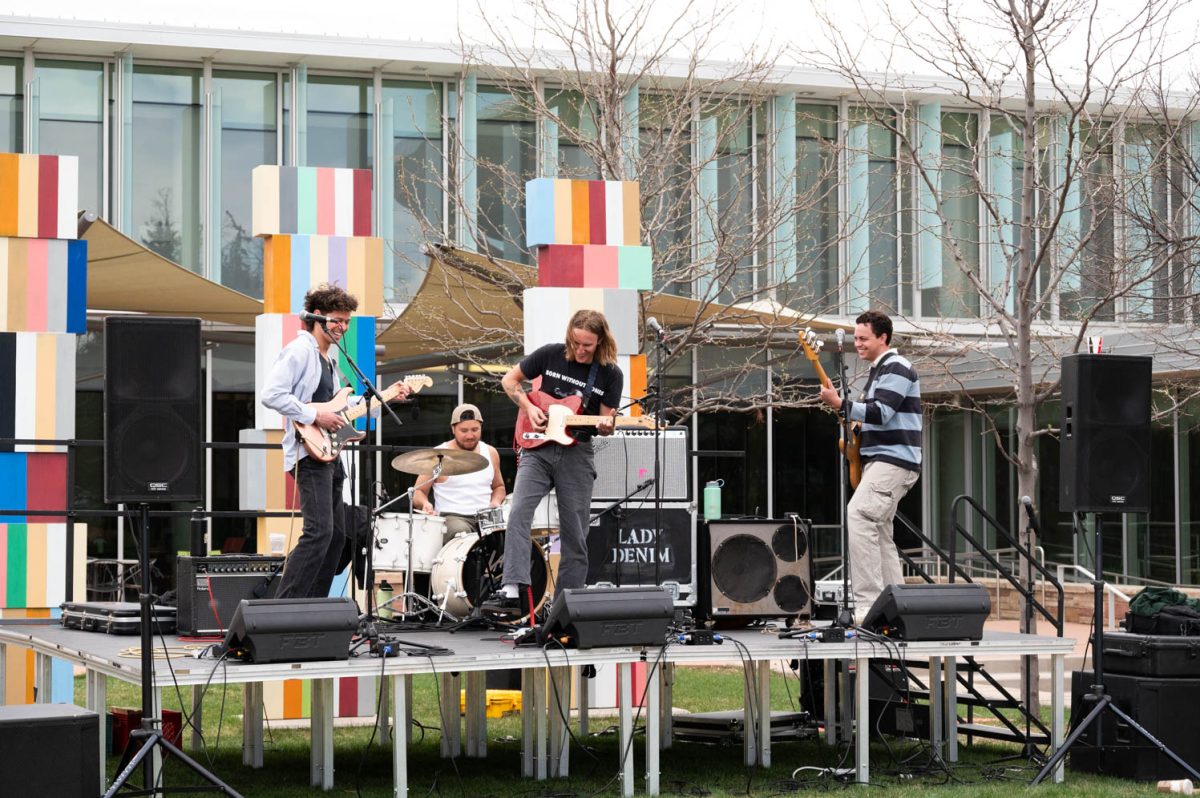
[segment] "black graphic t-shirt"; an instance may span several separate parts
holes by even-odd
[[[519,367],[526,378],[531,380],[538,376],[542,377],[540,390],[557,398],[581,394],[587,383],[591,365],[566,360],[566,345],[559,343],[543,345],[521,361]],[[623,385],[623,374],[616,365],[602,366],[598,370],[590,397],[584,398],[580,413],[586,415],[597,415],[602,404],[612,408],[619,408]]]

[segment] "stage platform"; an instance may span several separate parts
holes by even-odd
[[[970,656],[981,659],[1027,654],[1050,657],[1052,670],[1051,741],[1056,750],[1064,738],[1064,657],[1075,648],[1073,639],[988,631],[981,641],[882,643],[853,638],[839,644],[777,637],[774,633],[742,630],[723,632],[723,645],[691,646],[675,643],[665,646],[577,649],[514,647],[495,632],[404,631],[395,635],[401,639],[452,651],[440,656],[357,657],[335,662],[248,664],[187,657],[154,660],[155,705],[160,707],[163,688],[190,687],[195,708],[205,684],[244,684],[244,762],[261,768],[263,759],[262,684],[289,679],[311,679],[311,784],[326,790],[333,789],[334,677],[387,677],[388,719],[396,729],[409,728],[412,675],[432,674],[442,679],[443,717],[459,717],[460,678],[466,682],[467,705],[464,724],[446,723],[442,743],[443,755],[486,756],[486,671],[520,668],[523,678],[523,774],[538,780],[568,775],[570,734],[554,696],[569,694],[571,668],[591,664],[616,665],[620,697],[619,715],[621,795],[634,794],[632,743],[635,713],[645,714],[646,793],[659,794],[659,755],[671,735],[671,691],[677,665],[722,663],[746,670],[745,695],[730,699],[745,706],[746,723],[745,764],[770,767],[771,745],[769,714],[760,710],[770,707],[770,663],[776,659],[826,662],[825,717],[834,718],[834,666],[843,660],[865,673],[872,659],[929,659],[931,696],[932,742],[948,762],[957,762],[956,700],[956,658]],[[105,675],[140,685],[141,659],[127,651],[140,645],[139,636],[115,636],[66,629],[52,622],[0,621],[0,700],[3,696],[4,646],[32,648],[38,657],[37,679],[48,682],[51,656],[85,667],[88,709],[106,712]],[[406,747],[409,734],[392,734],[395,796],[408,795]],[[856,781],[869,783],[868,734],[854,736]],[[644,709],[633,707],[632,665],[645,662],[647,673]],[[865,717],[869,679],[857,679],[853,699],[856,717]],[[164,645],[176,650],[188,644],[169,634]],[[832,743],[839,724],[828,723],[827,735]],[[587,706],[580,706],[580,721],[586,724]],[[1054,774],[1055,782],[1064,779],[1061,765]]]

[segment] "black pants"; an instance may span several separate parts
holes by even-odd
[[[298,463],[296,477],[303,523],[302,535],[288,557],[276,598],[325,597],[329,595],[345,540],[341,495],[345,475],[340,462],[323,463],[310,457],[302,457]]]

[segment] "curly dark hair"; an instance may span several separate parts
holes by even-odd
[[[358,300],[339,286],[329,283],[323,283],[313,287],[307,292],[304,299],[304,308],[307,312],[322,315],[332,312],[354,312],[358,306]],[[305,326],[307,330],[311,331],[313,327],[313,322],[306,322]]]
[[[856,317],[856,324],[866,324],[870,326],[874,335],[878,337],[886,336],[886,343],[890,346],[892,342],[893,332],[893,325],[892,321],[888,315],[878,310],[869,310]]]

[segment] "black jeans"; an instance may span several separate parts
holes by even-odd
[[[345,539],[341,495],[345,475],[340,462],[323,463],[310,457],[302,457],[298,463],[296,477],[303,523],[302,535],[287,559],[285,569],[276,597],[286,598],[325,597],[329,595]]]

